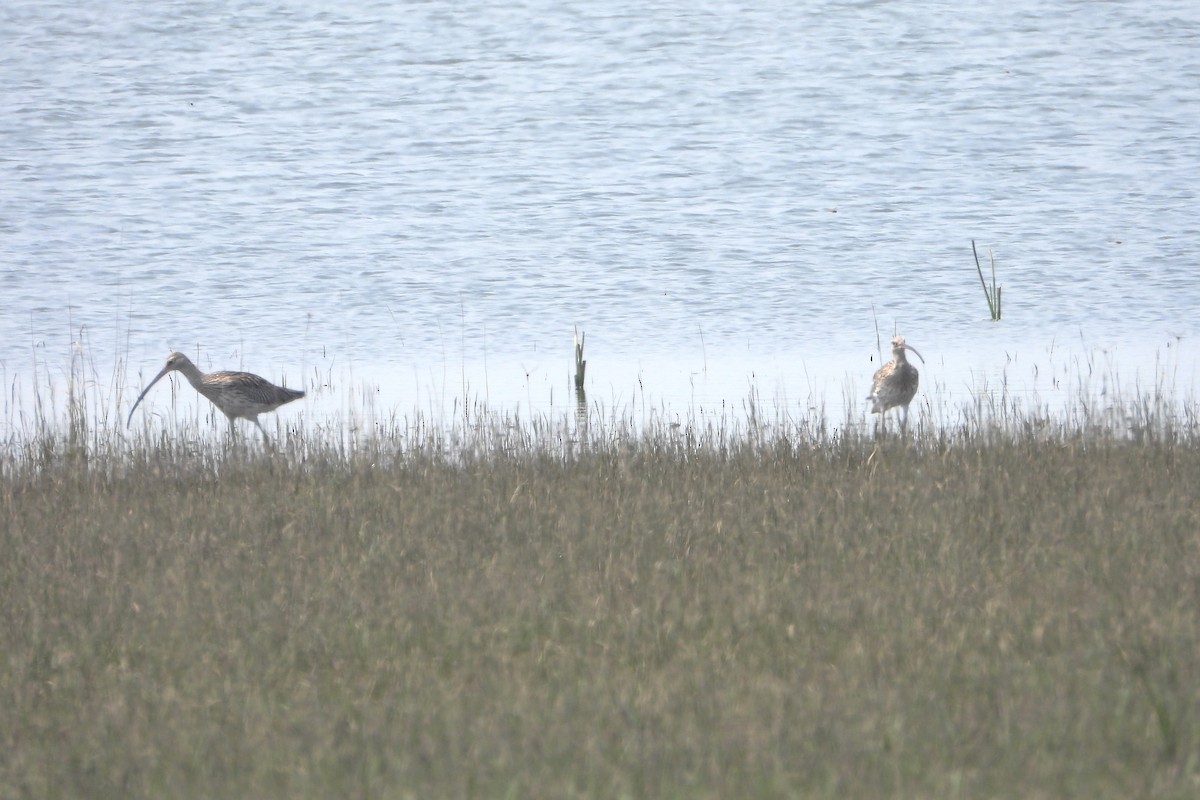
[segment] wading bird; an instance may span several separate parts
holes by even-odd
[[[267,442],[267,433],[257,419],[259,414],[272,411],[282,405],[305,396],[303,391],[276,386],[259,376],[247,372],[229,371],[202,373],[187,356],[178,351],[169,356],[164,367],[141,393],[131,409],[127,424],[131,422],[134,411],[155,383],[171,371],[181,372],[198,392],[209,400],[229,418],[232,431],[235,418],[249,419],[258,427]]]
[[[900,423],[902,432],[906,429],[908,411],[908,407],[915,395],[919,382],[918,370],[907,361],[905,350],[911,350],[924,362],[923,356],[914,348],[906,344],[902,336],[897,335],[891,340],[893,359],[884,365],[874,373],[871,392],[867,399],[873,402],[872,413],[882,414],[894,407],[900,407],[902,414]]]

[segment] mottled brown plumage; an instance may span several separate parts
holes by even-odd
[[[908,407],[915,395],[919,384],[919,374],[917,369],[907,361],[905,350],[911,350],[924,362],[923,356],[914,348],[906,344],[902,336],[897,335],[891,340],[893,359],[874,373],[871,393],[867,399],[873,401],[872,412],[882,414],[894,407],[898,407],[902,410],[901,423],[901,430],[906,428],[908,412]]]
[[[272,411],[282,405],[305,396],[303,391],[276,386],[259,376],[247,372],[225,371],[202,373],[184,353],[175,352],[168,358],[165,366],[141,393],[131,409],[127,425],[131,422],[134,411],[155,383],[171,371],[181,372],[198,392],[209,400],[228,417],[232,428],[236,418],[248,419],[256,425],[266,440],[267,434],[257,418],[259,414]]]

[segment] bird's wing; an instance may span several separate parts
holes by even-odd
[[[225,383],[234,384],[261,389],[274,388],[274,385],[265,379],[252,373],[237,371],[220,371],[209,373],[207,377],[211,380]]]

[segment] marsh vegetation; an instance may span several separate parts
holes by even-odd
[[[0,469],[0,748],[0,797],[716,797],[1195,797],[1200,775],[1200,460],[1193,415],[1164,417],[1150,400],[1114,417],[1091,412],[1068,418],[968,411],[955,422],[878,436],[790,420],[633,425],[619,415],[591,420],[583,437],[574,416],[528,423],[478,409],[449,424],[396,418],[350,441],[331,429],[282,429],[270,448],[181,425],[127,436],[116,414],[78,413],[34,424],[8,442]]]

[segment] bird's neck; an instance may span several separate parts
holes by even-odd
[[[189,362],[181,366],[179,370],[186,378],[193,387],[198,389],[204,385],[204,374],[193,364]]]

